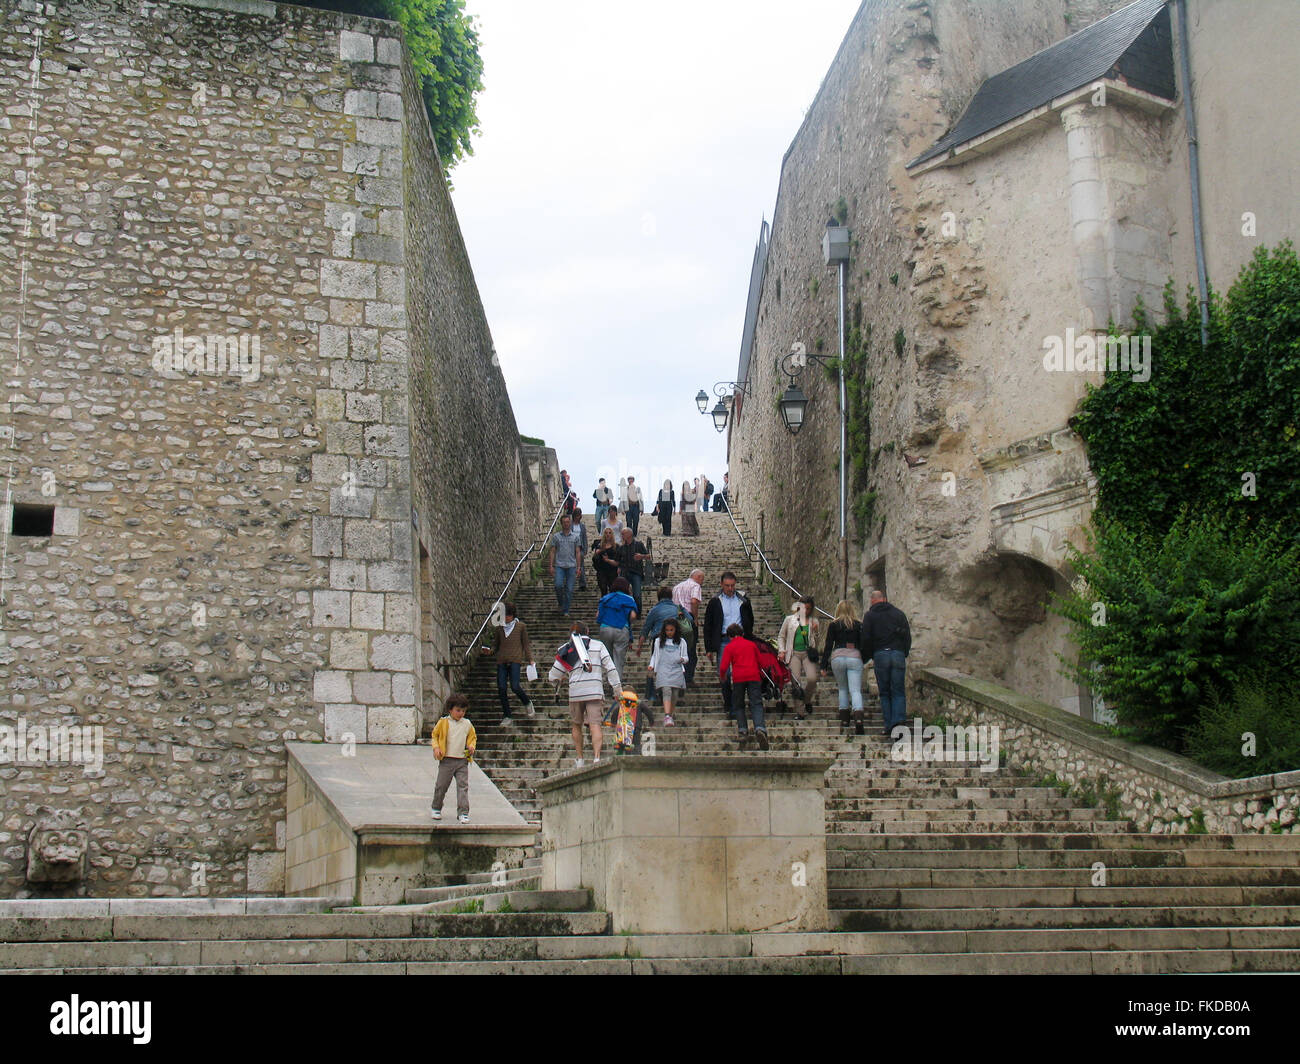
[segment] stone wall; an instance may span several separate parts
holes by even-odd
[[[1018,133],[950,165],[945,159],[910,170],[906,166],[950,128],[981,82],[1120,7],[1122,2],[887,2],[863,4],[784,160],[750,364],[750,390],[731,426],[729,467],[748,520],[765,525],[767,543],[796,585],[833,604],[841,588],[838,531],[839,406],[835,374],[811,362],[798,381],[812,400],[802,432],[792,437],[782,426],[776,399],[787,384],[777,365],[796,340],[824,358],[837,355],[837,274],[822,263],[821,238],[828,218],[840,213],[853,233],[846,291],[848,325],[867,335],[858,381],[869,395],[869,440],[854,453],[862,471],[850,474],[848,590],[860,608],[870,588],[881,587],[911,616],[918,661],[959,666],[1088,717],[1092,699],[1058,672],[1057,653],[1070,653],[1063,622],[1046,611],[1050,595],[1069,584],[1068,547],[1081,544],[1096,492],[1081,440],[1067,426],[1088,384],[1101,381],[1101,371],[1049,372],[1043,363],[1046,340],[1126,322],[1138,297],[1158,306],[1163,282],[1178,269],[1189,225],[1180,108],[1115,91],[1097,107],[1089,94],[1055,104]],[[1258,105],[1258,85],[1210,51],[1228,13],[1212,0],[1192,0],[1207,88],[1197,107],[1225,149],[1248,135],[1225,118]],[[1279,175],[1251,178],[1276,223],[1270,243],[1295,231],[1294,206]],[[1212,167],[1234,166],[1238,183],[1266,169],[1218,153]],[[1290,17],[1270,6],[1259,22],[1287,23]],[[1252,41],[1269,54],[1252,13]],[[1289,160],[1298,141],[1288,135],[1280,153]],[[1254,155],[1273,150],[1256,134]]]
[[[911,675],[916,698],[911,709],[927,719],[940,715],[954,724],[997,727],[1003,764],[1038,780],[1049,776],[1071,787],[1074,794],[1090,793],[1144,833],[1169,834],[1205,831],[1213,833],[1300,833],[1300,770],[1232,780],[1171,752],[1112,738],[1102,727],[1000,686],[947,669],[917,669]]]
[[[102,773],[67,764],[0,765],[0,894],[23,892],[23,840],[41,805],[80,808],[91,823],[91,893],[149,895],[266,892],[283,879],[287,739],[410,742],[442,703],[454,635],[478,626],[477,601],[534,527],[538,501],[398,25],[285,5],[204,3],[204,7],[91,0],[55,5],[5,0],[0,5],[0,170],[16,179],[0,183],[0,342],[7,366],[0,446],[16,504],[55,507],[53,536],[5,538],[0,721],[101,727],[106,750]]]

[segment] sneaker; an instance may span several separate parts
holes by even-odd
[[[757,729],[755,733],[760,749],[764,751],[769,750],[769,742],[767,733],[765,729]]]
[[[431,807],[431,816],[433,820],[438,821],[442,820],[442,815],[440,810],[436,808]]]
[[[674,721],[671,715],[665,715],[664,720],[664,726],[674,726]]]
[[[579,769],[584,767],[585,763],[583,759],[579,758],[575,760],[574,768]]]
[[[464,824],[470,823],[470,818],[469,814],[459,814],[458,819],[459,823]]]
[[[513,720],[511,716],[506,716],[501,719],[500,724],[503,727],[513,726]]]
[[[748,732],[737,732],[737,743],[743,748],[747,745],[749,737]]]
[[[530,702],[527,706],[527,714],[530,719],[536,717],[536,711],[534,705]]]

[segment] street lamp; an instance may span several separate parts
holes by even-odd
[[[780,404],[780,409],[783,422],[788,431],[793,435],[798,433],[803,424],[807,405],[809,401],[797,384],[792,380],[783,393]]]
[[[729,411],[724,401],[720,398],[712,411],[712,417],[715,428],[719,433],[725,431],[727,424],[729,415]]]
[[[714,393],[718,400],[712,411],[708,410],[708,396],[702,388],[694,398],[700,414],[711,413],[716,430],[720,433],[725,431],[730,412],[734,403],[734,397],[737,392],[743,395],[749,394],[749,381],[729,381],[727,382],[716,382],[713,387]]]

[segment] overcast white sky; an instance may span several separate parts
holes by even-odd
[[[641,482],[706,474],[721,489],[726,440],[694,406],[696,391],[735,377],[750,269],[761,220],[773,216],[780,163],[846,31],[860,0],[704,0],[650,4],[603,0],[558,4],[524,0],[467,0],[467,11],[477,19],[485,70],[478,111],[482,128],[474,153],[453,170],[454,200],[520,429],[556,448],[589,513],[597,475],[615,482],[630,469]]]

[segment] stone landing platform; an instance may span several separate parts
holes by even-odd
[[[825,814],[822,787],[831,759],[770,755],[622,757],[552,776],[536,786],[542,797],[542,890],[590,889],[595,907],[611,912],[613,931],[648,934],[737,933],[747,931],[821,931],[828,926]]]
[[[520,867],[537,834],[475,763],[470,767],[470,825],[460,825],[456,818],[455,783],[448,790],[440,823],[429,816],[437,765],[427,744],[413,746],[288,743],[289,778],[287,804],[285,892],[289,896],[341,896],[363,906],[402,903],[407,888],[447,885],[471,873]]]

